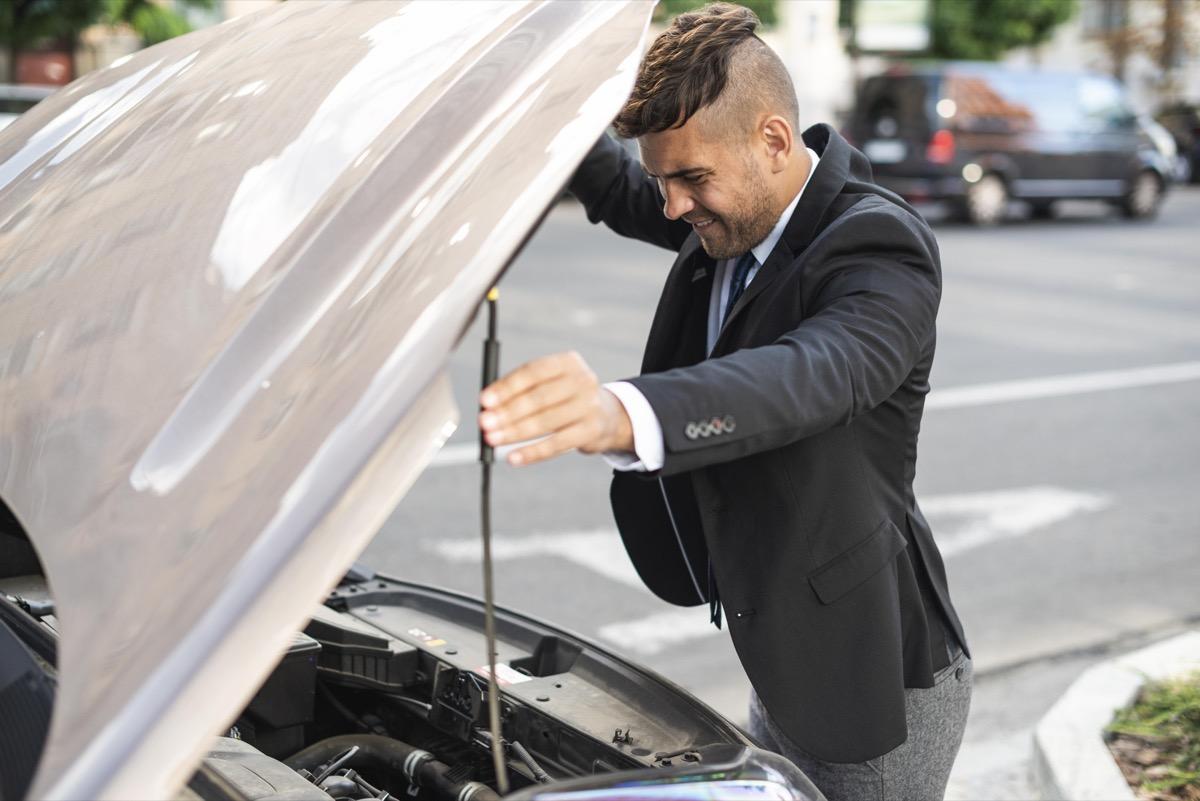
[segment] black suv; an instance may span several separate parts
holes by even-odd
[[[877,182],[911,200],[949,201],[968,220],[985,226],[1001,220],[1010,197],[1029,202],[1034,216],[1049,217],[1054,201],[1069,198],[1098,199],[1116,204],[1129,218],[1149,218],[1155,214],[1173,171],[1128,104],[1122,86],[1112,78],[1094,73],[1016,69],[993,64],[952,62],[930,66],[898,66],[862,82],[846,133],[871,161]]]
[[[1179,158],[1188,164],[1183,173],[1192,184],[1200,183],[1200,104],[1192,103],[1176,103],[1163,108],[1154,117],[1174,137],[1178,150]]]

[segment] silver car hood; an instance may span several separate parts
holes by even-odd
[[[443,367],[482,298],[631,88],[651,8],[648,2],[468,2],[289,3],[158,45],[83,78],[28,112],[0,136],[0,494],[30,535],[46,568],[60,624],[59,681],[51,733],[30,795],[41,798],[162,798],[178,791],[217,732],[244,706],[292,636],[367,543],[457,421]]]

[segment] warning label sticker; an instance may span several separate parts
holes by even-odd
[[[431,647],[436,647],[444,645],[447,641],[429,634],[420,628],[410,628],[407,633],[425,645]]]
[[[529,681],[532,677],[518,671],[506,664],[501,663],[496,666],[496,678],[497,684],[502,685],[516,684]],[[476,669],[476,672],[485,677],[489,675],[489,667],[485,665]]]

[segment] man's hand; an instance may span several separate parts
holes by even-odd
[[[507,460],[514,465],[530,464],[548,459],[574,449],[589,453],[608,451],[634,451],[631,423],[620,401],[611,393],[600,386],[596,376],[577,352],[568,352],[551,355],[528,362],[482,390],[479,423],[489,444],[495,446],[546,436],[543,440],[511,452]]]

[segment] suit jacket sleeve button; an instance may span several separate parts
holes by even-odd
[[[722,421],[723,429],[725,433],[732,433],[735,429],[736,424],[733,415],[726,415]]]
[[[685,427],[685,436],[690,440],[695,440],[698,436],[698,430],[697,425],[693,422],[689,422]]]

